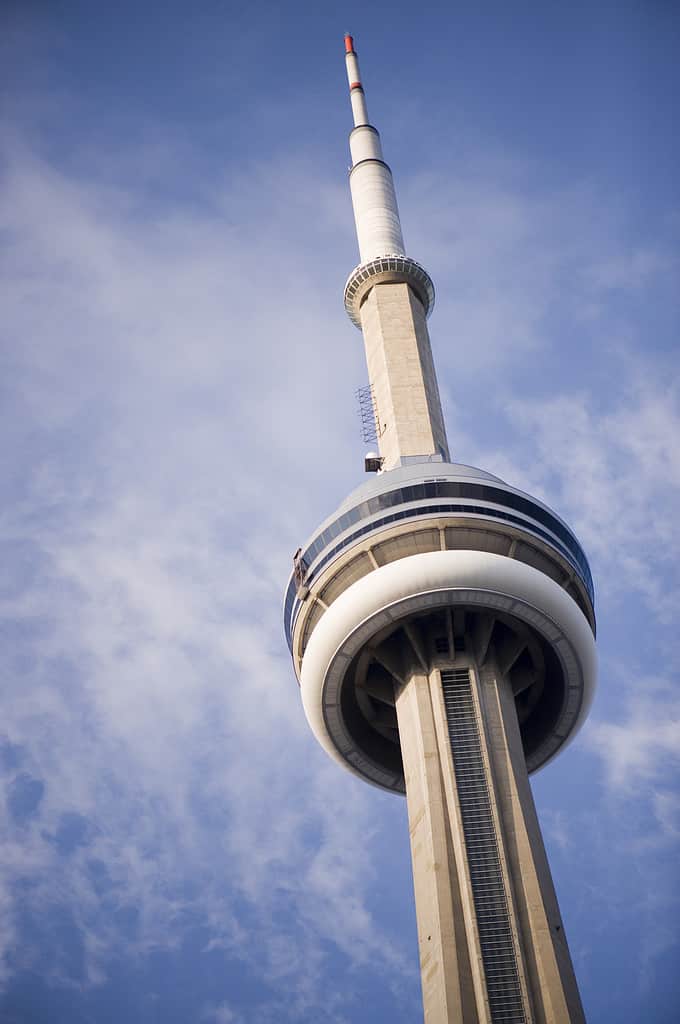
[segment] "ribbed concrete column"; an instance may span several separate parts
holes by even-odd
[[[512,881],[518,917],[518,928],[523,938],[526,967],[537,1024],[578,1024],[585,1019],[562,920],[528,778],[513,694],[491,656],[479,671],[479,693],[495,785],[495,796],[502,824],[505,853]]]
[[[444,781],[440,743],[436,730],[429,676],[415,672],[397,695],[396,705],[405,773],[414,885],[417,916],[424,1017],[426,1024],[487,1021],[477,1015],[474,987],[452,831],[451,812]]]
[[[396,705],[406,784],[419,943],[425,1024],[497,1024],[578,1024],[584,1017],[526,772],[514,699],[508,683],[498,670],[492,654],[481,668],[466,654],[445,667],[441,662],[428,673],[416,669],[398,689]],[[445,682],[456,675],[467,682],[462,696]]]

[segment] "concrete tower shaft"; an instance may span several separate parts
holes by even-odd
[[[319,743],[336,762],[372,784],[407,796],[425,1018],[426,1024],[575,1024],[583,1014],[527,775],[548,763],[572,740],[588,714],[596,679],[594,593],[588,560],[571,528],[543,503],[479,469],[450,462],[426,323],[435,294],[427,271],[404,254],[391,174],[368,116],[352,37],[345,37],[345,48],[355,126],[350,139],[353,161],[350,179],[362,261],[347,281],[344,300],[351,319],[363,331],[382,460],[381,471],[350,495],[297,552],[284,603],[284,623],[307,719]]]

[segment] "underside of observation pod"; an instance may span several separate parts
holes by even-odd
[[[302,661],[301,688],[306,715],[318,740],[332,757],[374,784],[393,791],[405,791],[394,696],[413,673],[464,667],[476,672],[489,667],[513,693],[528,770],[535,770],[551,759],[575,734],[587,714],[594,687],[595,669],[594,637],[588,623],[574,601],[552,580],[530,567],[499,555],[468,550],[431,552],[408,557],[377,570],[348,588],[327,611],[312,634]]]
[[[420,668],[428,674],[435,668],[446,669],[460,663],[482,666],[493,660],[513,692],[523,745],[529,766],[535,763],[537,755],[555,728],[566,698],[567,683],[564,670],[550,643],[534,629],[519,619],[496,609],[448,602],[429,612],[408,616],[383,628],[355,656],[348,668],[340,693],[343,720],[357,747],[378,764],[402,775],[395,701],[396,692],[413,670]]]

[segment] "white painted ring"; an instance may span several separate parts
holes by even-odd
[[[304,654],[300,679],[303,708],[316,739],[331,757],[352,772],[383,788],[393,789],[396,778],[357,749],[341,717],[338,696],[347,667],[358,650],[390,621],[446,604],[476,605],[509,613],[537,630],[554,647],[565,674],[568,697],[553,734],[534,755],[540,768],[551,760],[577,733],[588,714],[596,686],[597,660],[593,632],[578,605],[556,582],[533,567],[499,554],[466,550],[423,552],[398,560],[373,571],[354,583],[333,602],[315,627]]]

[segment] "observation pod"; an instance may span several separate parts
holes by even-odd
[[[593,584],[586,556],[568,526],[543,504],[480,469],[441,463],[413,464],[380,475],[353,492],[299,552],[285,597],[285,630],[300,685],[305,712],[315,736],[331,757],[367,781],[386,789],[405,792],[395,694],[411,672],[451,664],[475,664],[478,671],[494,661],[509,681],[528,772],[541,768],[571,740],[584,721],[592,701],[596,671]]]
[[[350,185],[361,258],[345,286],[345,310],[364,338],[378,451],[367,457],[364,468],[377,474],[351,494],[296,553],[284,601],[284,626],[308,721],[319,743],[332,758],[366,782],[407,796],[425,1024],[575,1024],[584,1016],[528,779],[570,743],[588,714],[596,682],[594,586],[585,554],[572,530],[546,505],[485,471],[451,461],[427,326],[435,291],[427,271],[405,252],[392,174],[383,157],[379,133],[370,123],[353,37],[344,37],[352,113]]]

